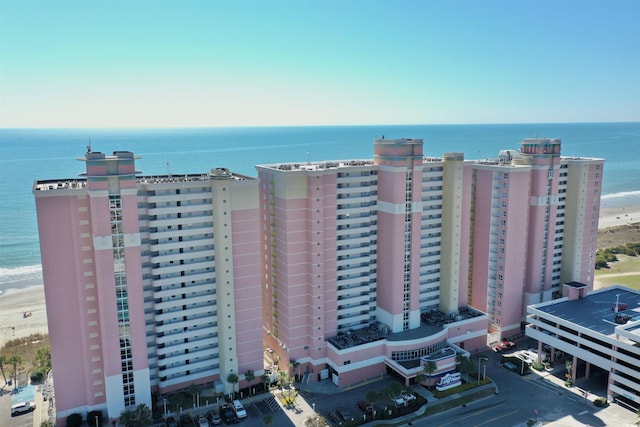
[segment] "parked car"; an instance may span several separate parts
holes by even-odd
[[[193,419],[188,415],[185,414],[181,415],[179,420],[180,422],[180,426],[183,427],[195,427],[195,425]]]
[[[227,404],[225,404],[220,407],[220,413],[223,421],[228,424],[237,422],[237,417],[233,407]]]
[[[32,402],[24,402],[12,405],[11,408],[11,416],[14,416],[30,412],[35,410],[36,404],[35,406],[35,402],[31,401]]]
[[[370,409],[372,409],[372,407],[368,402],[364,401],[358,401],[357,404],[358,408],[363,412],[365,412]]]
[[[391,399],[393,404],[397,407],[401,406],[405,406],[407,402],[404,399],[404,398],[398,396],[398,397],[393,398]]]
[[[342,423],[338,417],[333,411],[329,411],[327,415],[327,416],[332,423],[339,425],[343,424]]]
[[[416,396],[413,394],[406,391],[402,391],[400,395],[400,397],[401,397],[408,403],[414,400],[416,400]]]
[[[207,419],[206,418],[201,416],[201,417],[198,418],[198,427],[209,427],[209,423]]]
[[[170,416],[165,419],[165,426],[168,427],[178,427],[178,423],[177,422],[174,418]]]
[[[336,411],[337,414],[342,420],[347,421],[354,421],[355,418],[354,418],[352,413],[346,409],[342,408],[338,408]]]
[[[372,418],[374,414],[374,408],[369,402],[365,401],[358,401],[357,404],[358,407],[363,413],[367,418]]]
[[[514,342],[510,341],[502,341],[502,342],[495,346],[493,350],[496,352],[501,352],[515,347],[516,345]]]
[[[217,425],[221,424],[222,420],[218,411],[214,410],[213,410],[206,415],[208,419],[212,425]]]
[[[238,400],[233,400],[232,404],[236,415],[239,419],[245,418],[247,417],[247,413],[241,402]]]

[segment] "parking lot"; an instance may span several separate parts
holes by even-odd
[[[0,426],[7,427],[32,427],[34,414],[33,412],[27,413],[11,417],[12,395],[9,386],[4,388],[0,388]]]

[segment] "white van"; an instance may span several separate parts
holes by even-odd
[[[35,410],[35,402],[31,401],[32,402],[24,402],[12,405],[11,410],[11,415],[14,416],[29,412]]]

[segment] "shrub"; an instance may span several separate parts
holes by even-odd
[[[82,425],[83,419],[81,414],[77,413],[73,413],[67,417],[67,427],[79,427]]]
[[[42,382],[44,378],[44,373],[39,369],[35,369],[37,370],[32,371],[30,375],[31,382],[33,383],[37,383]]]
[[[542,371],[544,368],[545,367],[541,364],[537,363],[534,363],[531,365],[533,369],[540,371]]]
[[[603,407],[607,405],[608,403],[607,399],[603,397],[599,397],[593,400],[593,404],[598,407]]]

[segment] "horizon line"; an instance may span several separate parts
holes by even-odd
[[[66,126],[34,126],[30,127],[16,126],[4,126],[0,125],[0,130],[83,130],[87,129],[98,130],[133,130],[156,129],[176,130],[181,129],[227,129],[250,128],[301,128],[305,127],[309,128],[318,127],[364,127],[397,126],[472,126],[495,125],[533,125],[566,124],[640,124],[640,120],[635,121],[576,121],[556,122],[552,121],[534,122],[496,122],[476,123],[472,122],[462,123],[391,123],[369,124],[308,124],[254,125],[203,125],[165,126],[161,125],[155,126],[80,126],[76,127]]]

